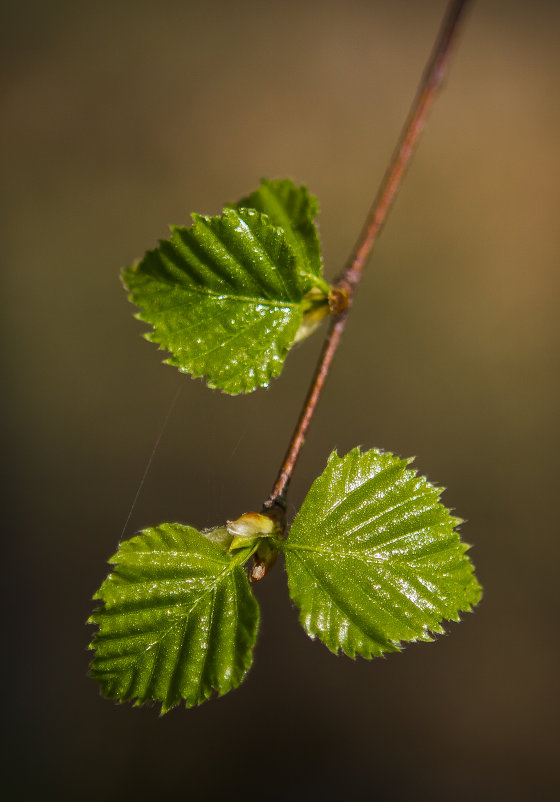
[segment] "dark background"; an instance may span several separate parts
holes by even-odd
[[[335,657],[303,634],[287,595],[282,566],[256,587],[263,618],[254,666],[241,689],[193,710],[177,709],[160,720],[155,709],[120,706],[102,699],[87,676],[90,598],[106,573],[154,442],[179,388],[179,394],[125,534],[166,519],[206,527],[260,506],[275,477],[320,346],[320,336],[297,347],[271,389],[232,400],[162,365],[160,352],[145,342],[118,280],[118,272],[166,234],[168,223],[185,223],[191,210],[214,214],[268,177],[293,177],[319,196],[326,277],[335,277],[355,240],[408,108],[443,12],[441,0],[250,2],[19,2],[2,2],[2,284],[5,526],[4,713],[9,735],[2,780],[10,799],[206,799],[545,800],[557,790],[558,740],[558,344],[560,159],[558,90],[560,5],[554,2],[477,2],[471,10],[449,76],[362,287],[294,478],[290,501],[293,514],[333,448],[380,447],[417,459],[418,470],[447,487],[446,502],[468,521],[462,529],[486,592],[480,608],[432,645],[410,645],[403,654],[368,662]]]

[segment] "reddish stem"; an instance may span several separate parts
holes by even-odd
[[[356,288],[360,281],[368,258],[378,237],[412,156],[429,111],[444,78],[451,48],[456,36],[460,20],[469,0],[450,0],[432,52],[388,168],[346,268],[336,283],[335,292],[347,295],[347,303],[344,311],[333,315],[323,348],[304,405],[277,478],[270,495],[264,504],[264,509],[285,508],[287,490],[300,452],[335,353],[342,335]]]

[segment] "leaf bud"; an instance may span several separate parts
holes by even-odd
[[[274,532],[274,523],[270,517],[254,512],[249,512],[244,514],[234,521],[227,521],[226,526],[228,533],[236,538],[249,539],[271,536]]]

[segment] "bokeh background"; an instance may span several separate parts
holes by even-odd
[[[289,507],[294,513],[332,448],[381,447],[416,459],[417,469],[448,488],[445,499],[467,522],[462,529],[486,592],[481,607],[434,644],[409,646],[404,654],[369,662],[336,658],[304,635],[288,597],[282,566],[256,587],[263,621],[253,669],[239,690],[194,710],[176,709],[160,720],[155,709],[119,706],[103,699],[87,676],[90,598],[106,573],[158,434],[166,426],[124,535],[166,519],[205,527],[260,506],[276,474],[320,346],[320,336],[297,347],[271,388],[240,399],[225,397],[161,364],[161,353],[143,340],[117,274],[192,211],[214,213],[256,187],[261,177],[293,177],[319,196],[326,276],[333,279],[347,258],[389,157],[443,13],[443,0],[228,2],[17,1],[1,3],[2,113],[2,273],[5,577],[3,718],[9,735],[2,781],[10,799],[214,799],[543,800],[555,797],[558,774],[558,477],[560,182],[559,133],[560,5],[555,2],[474,2],[452,62],[452,70],[360,291],[294,480]]]

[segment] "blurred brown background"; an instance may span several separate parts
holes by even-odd
[[[166,716],[105,701],[87,677],[90,597],[105,575],[149,455],[178,388],[182,387],[126,532],[168,519],[205,527],[259,506],[275,476],[320,346],[320,336],[297,347],[273,387],[245,398],[226,398],[162,365],[160,353],[145,341],[118,281],[118,272],[194,211],[213,213],[254,188],[262,177],[292,177],[318,195],[327,278],[335,277],[355,240],[415,90],[445,5],[441,0],[266,2],[18,2],[2,2],[2,305],[4,376],[6,575],[4,718],[10,730],[3,781],[12,799],[194,799],[544,800],[555,797],[558,759],[558,373],[560,4],[553,2],[476,2],[470,12],[447,81],[361,290],[292,485],[293,513],[334,446],[342,453],[357,444],[416,456],[418,470],[448,487],[446,502],[468,521],[462,529],[486,592],[481,607],[434,644],[409,646],[404,653],[370,663],[334,657],[303,634],[288,598],[282,566],[256,588],[263,618],[254,667],[241,689],[192,711],[175,710]]]

